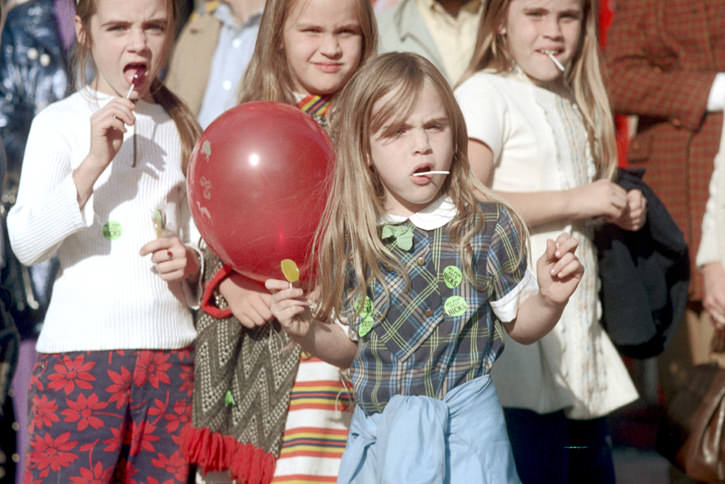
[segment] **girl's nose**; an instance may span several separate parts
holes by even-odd
[[[143,50],[146,46],[146,35],[143,29],[131,29],[129,36],[129,49],[136,51]]]
[[[336,58],[340,56],[342,52],[339,41],[336,35],[332,33],[324,35],[320,48],[320,52],[324,55],[330,58]]]
[[[431,149],[429,137],[428,133],[425,129],[422,128],[413,130],[413,149],[414,153],[419,154],[425,154],[429,153]]]
[[[556,17],[551,16],[543,23],[544,35],[551,38],[560,38],[562,34],[561,28],[558,21]]]

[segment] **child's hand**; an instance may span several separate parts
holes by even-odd
[[[273,316],[270,309],[271,301],[271,296],[268,292],[263,292],[259,286],[242,275],[237,273],[231,273],[229,276],[223,279],[219,286],[219,290],[221,294],[226,300],[233,314],[245,328],[251,329],[264,325],[273,319]]]
[[[721,330],[725,329],[725,271],[720,261],[716,261],[703,265],[702,270],[704,278],[704,286],[703,305],[710,317],[712,323],[717,329]]]
[[[92,115],[90,120],[91,128],[91,134],[89,158],[91,162],[99,168],[104,167],[114,158],[120,149],[123,142],[123,135],[126,131],[126,125],[133,125],[135,121],[135,116],[133,112],[135,105],[132,101],[115,96],[111,101]]]
[[[537,260],[537,278],[542,296],[552,303],[559,305],[565,304],[578,285],[584,271],[584,267],[574,253],[579,243],[567,233],[561,233],[555,241],[547,240],[547,247],[545,253]]]
[[[578,210],[577,218],[590,218],[603,216],[612,221],[620,218],[627,204],[627,195],[624,189],[618,185],[608,180],[597,180],[595,182],[577,187],[571,190],[573,198],[570,203]]]
[[[273,315],[280,323],[290,336],[297,338],[303,338],[309,333],[312,323],[312,317],[308,309],[310,305],[309,301],[304,297],[304,292],[301,288],[291,287],[289,282],[280,280],[269,279],[265,282],[265,286],[273,293],[272,298],[271,310]]]
[[[636,189],[626,192],[627,204],[622,214],[614,223],[624,230],[637,231],[645,225],[647,210],[647,200],[640,190]]]
[[[140,250],[140,255],[145,256],[152,253],[151,261],[154,263],[156,271],[162,279],[169,282],[185,279],[193,280],[198,276],[200,265],[196,251],[184,245],[177,236],[171,237],[162,237],[151,241],[143,246]]]

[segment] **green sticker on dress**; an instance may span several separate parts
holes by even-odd
[[[446,314],[452,317],[456,317],[461,316],[466,313],[467,309],[467,302],[463,297],[459,296],[451,296],[445,301],[444,308]]]
[[[109,221],[103,226],[102,231],[103,237],[108,240],[112,241],[116,240],[121,237],[122,233],[122,228],[120,223],[112,221]]]
[[[361,304],[359,298],[355,303],[355,310],[360,312],[360,317],[364,319],[372,314],[373,308],[373,303],[371,298],[366,296],[362,309],[360,309]]]
[[[463,277],[462,271],[458,267],[450,265],[445,268],[443,272],[443,278],[444,282],[448,288],[453,289],[457,287],[461,284]]]
[[[372,317],[368,316],[361,321],[358,331],[358,334],[361,338],[366,336],[370,332],[374,325],[374,321]]]

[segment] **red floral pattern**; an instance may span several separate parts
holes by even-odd
[[[91,468],[80,468],[80,476],[72,477],[70,479],[70,484],[107,484],[113,474],[114,467],[104,468],[101,462],[99,461]]]
[[[189,350],[126,350],[109,352],[81,352],[39,355],[31,383],[31,440],[24,483],[67,482],[71,484],[119,482],[130,484],[185,484],[189,469],[179,450],[181,428],[191,419],[191,380],[193,358]]]
[[[153,351],[145,350],[140,352],[140,355],[134,375],[134,382],[138,387],[143,385],[148,381],[154,388],[159,389],[159,383],[171,384],[167,373],[171,365],[168,361],[170,355]]]
[[[116,409],[120,409],[123,405],[127,403],[126,399],[128,395],[132,380],[130,371],[126,368],[122,367],[119,372],[108,370],[107,375],[113,382],[113,384],[107,387],[105,391],[112,394],[109,399],[111,403],[116,402]]]
[[[65,422],[78,422],[77,427],[78,432],[86,429],[89,425],[96,430],[104,426],[103,420],[93,415],[93,411],[105,409],[108,405],[108,402],[100,402],[96,394],[92,394],[87,398],[81,393],[77,400],[65,399],[69,408],[62,411]]]
[[[51,434],[47,432],[42,436],[36,434],[30,443],[30,453],[29,458],[35,463],[35,467],[40,471],[38,475],[41,478],[47,477],[50,470],[57,472],[66,467],[79,457],[71,451],[77,446],[78,442],[70,440],[71,432],[64,432],[55,439]]]
[[[95,362],[84,362],[85,354],[80,354],[73,360],[68,354],[63,355],[61,363],[56,363],[53,367],[56,373],[52,374],[47,378],[50,380],[48,387],[53,390],[59,391],[62,389],[67,396],[73,391],[76,385],[80,388],[88,390],[93,388],[90,382],[95,381],[95,377],[89,371],[95,366]]]
[[[58,406],[54,400],[50,400],[46,395],[38,396],[37,395],[33,397],[33,402],[32,406],[33,410],[33,416],[30,430],[32,433],[35,427],[39,429],[52,426],[53,422],[58,422],[59,418],[57,414]]]

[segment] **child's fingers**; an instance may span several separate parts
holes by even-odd
[[[285,300],[278,304],[274,304],[272,308],[272,313],[277,320],[285,326],[289,326],[297,316],[301,314],[307,309],[307,305],[303,301],[295,300]]]
[[[544,255],[546,261],[550,263],[555,261],[556,259],[557,246],[555,241],[551,239],[547,239],[546,244],[546,249]]]
[[[256,322],[260,325],[264,324],[271,319],[273,316],[270,308],[271,304],[271,295],[267,294],[259,294],[259,297],[251,298],[251,302],[252,308],[259,317],[259,318]]]
[[[252,329],[259,326],[263,326],[267,322],[268,318],[266,318],[259,312],[259,308],[252,303],[243,314],[235,315],[242,325],[248,329]]]
[[[576,275],[581,272],[583,272],[583,267],[578,259],[571,253],[565,255],[562,259],[560,259],[552,270],[552,275],[559,279],[564,280]]]
[[[286,288],[278,291],[272,294],[271,299],[272,303],[278,302],[286,300],[292,299],[305,300],[301,299],[304,295],[304,291],[300,288],[292,287],[291,289],[288,282]]]
[[[265,287],[272,292],[275,292],[289,288],[290,284],[288,281],[279,280],[275,279],[267,279],[265,282]]]
[[[574,252],[578,246],[578,241],[569,234],[567,233],[562,233],[557,237],[556,242],[556,249],[555,256],[560,257],[569,252]]]

